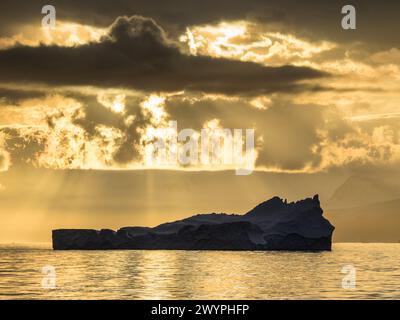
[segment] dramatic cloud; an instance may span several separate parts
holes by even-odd
[[[0,37],[0,49],[8,48],[20,45],[32,46],[49,45],[56,45],[70,47],[86,43],[99,41],[101,37],[107,33],[107,28],[98,28],[91,26],[68,22],[65,22],[58,20],[55,28],[43,28],[40,24],[21,26],[16,34],[4,37]]]
[[[342,6],[349,3],[341,1],[327,1],[305,0],[300,2],[296,0],[240,0],[233,2],[229,0],[221,0],[217,1],[209,0],[200,1],[196,0],[173,0],[169,1],[159,0],[111,0],[53,0],[51,4],[57,8],[58,19],[76,22],[80,24],[91,25],[104,28],[114,21],[115,17],[123,15],[139,15],[151,17],[180,34],[187,26],[215,23],[222,20],[249,20],[267,24],[276,30],[294,33],[316,39],[322,39],[342,43],[355,42],[372,43],[376,46],[381,47],[395,46],[398,42],[397,33],[392,31],[398,29],[398,13],[400,9],[400,3],[396,0],[387,0],[383,3],[375,0],[354,0],[350,3],[357,8],[357,29],[351,32],[343,32],[340,25]],[[15,0],[0,3],[0,32],[6,36],[17,34],[21,25],[39,26],[42,18],[40,13],[42,5],[49,4],[42,0]]]
[[[25,115],[25,125],[7,124],[0,127],[0,133],[4,138],[4,145],[16,165],[24,165],[28,164],[39,167],[58,169],[79,169],[132,168],[138,165],[143,165],[145,148],[152,142],[149,136],[149,131],[168,125],[167,115],[163,110],[164,98],[153,95],[146,97],[127,97],[123,94],[104,91],[97,96],[88,96],[79,100],[60,96],[48,96],[38,101],[34,100],[24,100],[19,108],[19,112]],[[35,104],[42,105],[41,109],[36,108]]]
[[[223,22],[213,25],[205,25],[188,27],[185,33],[180,37],[180,41],[186,43],[192,55],[209,55],[215,57],[221,57],[243,61],[248,61],[255,62],[269,66],[277,66],[287,64],[305,65],[311,59],[335,48],[335,44],[326,41],[312,42],[298,38],[292,34],[286,34],[279,32],[271,32],[268,27],[255,23],[251,23],[247,21],[233,21],[229,22]]]
[[[147,91],[198,91],[231,94],[248,93],[256,94],[269,92],[308,89],[307,85],[298,83],[299,81],[324,77],[325,73],[306,67],[285,66],[279,67],[266,67],[250,62],[233,61],[228,59],[186,55],[167,39],[163,30],[151,19],[135,16],[130,18],[122,17],[117,19],[111,27],[109,33],[98,43],[94,42],[76,47],[45,46],[35,47],[22,46],[0,51],[0,81],[15,82],[36,82],[54,85],[88,85],[108,88],[112,87],[129,88]]]
[[[215,118],[220,119],[221,126],[227,128],[255,128],[258,148],[257,168],[261,170],[274,171],[305,171],[320,170],[321,155],[316,148],[322,142],[317,130],[328,130],[325,124],[326,108],[320,106],[306,105],[295,105],[287,101],[259,99],[259,106],[255,108],[253,99],[226,99],[222,97],[214,99],[205,97],[191,102],[179,100],[171,101],[166,105],[172,117],[177,118],[181,126],[198,127],[205,121]],[[229,109],[229,114],[225,111]]]
[[[57,9],[57,28],[52,31],[40,28],[40,15],[32,20],[26,12],[0,32],[0,131],[8,134],[5,148],[14,165],[29,163],[41,167],[62,169],[147,168],[152,166],[146,162],[146,147],[153,142],[155,130],[166,128],[170,120],[178,121],[178,129],[191,128],[198,132],[205,127],[255,129],[257,144],[257,170],[287,172],[318,172],[338,167],[347,168],[394,165],[399,162],[398,91],[400,76],[398,44],[387,30],[397,23],[388,11],[398,7],[398,2],[390,2],[382,7],[370,1],[356,2],[358,31],[346,32],[340,28],[340,4],[310,1],[246,1],[213,3],[213,11],[204,3],[189,1],[173,5],[164,1],[156,6],[139,0],[91,1],[80,2],[59,0],[54,3]],[[365,25],[366,17],[388,16],[385,22]],[[32,1],[23,10],[35,13],[39,2]]]
[[[262,96],[255,101],[251,99],[208,96],[202,97],[185,97],[174,97],[167,101],[166,108],[172,118],[177,119],[181,127],[188,127],[199,128],[205,122],[214,118],[219,118],[222,127],[229,128],[255,128],[258,145],[258,152],[257,165],[258,170],[285,172],[315,172],[324,171],[334,168],[353,168],[372,165],[378,166],[388,165],[392,166],[400,161],[400,127],[398,123],[398,115],[379,115],[369,118],[345,118],[339,107],[314,104],[300,104],[277,97],[270,99]]]

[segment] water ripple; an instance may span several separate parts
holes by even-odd
[[[48,247],[20,246],[15,248],[0,246],[0,299],[400,299],[400,244],[335,244],[332,252],[312,253],[288,252],[236,252],[174,251],[54,251]],[[355,269],[355,288],[342,288],[342,281],[346,275],[341,272],[344,265],[352,265]],[[54,266],[56,275],[42,273],[43,266]]]

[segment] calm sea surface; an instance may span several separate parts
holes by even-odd
[[[52,251],[48,245],[0,245],[0,299],[289,299],[400,299],[400,244],[335,244],[332,252],[312,253],[274,252],[223,252],[185,251]]]

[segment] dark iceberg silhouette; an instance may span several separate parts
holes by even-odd
[[[154,228],[138,227],[125,227],[116,231],[105,229],[99,231],[87,229],[68,229],[52,230],[53,250],[99,250],[122,249],[158,249],[181,250],[287,250],[310,251],[331,250],[331,239],[334,228],[324,216],[317,196],[289,204],[277,196],[260,204],[244,215],[212,214],[197,215],[174,222],[162,224]]]

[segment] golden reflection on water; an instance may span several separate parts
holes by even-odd
[[[400,299],[400,244],[335,244],[332,252],[309,253],[293,252],[241,252],[201,251],[53,251],[47,247],[33,246],[0,246],[0,299],[353,299],[375,299],[379,298]],[[356,268],[356,289],[342,289],[342,280],[345,275],[341,271],[343,266],[351,264]],[[44,275],[41,271],[43,266],[55,266],[56,274],[56,289],[43,288],[42,283]]]

